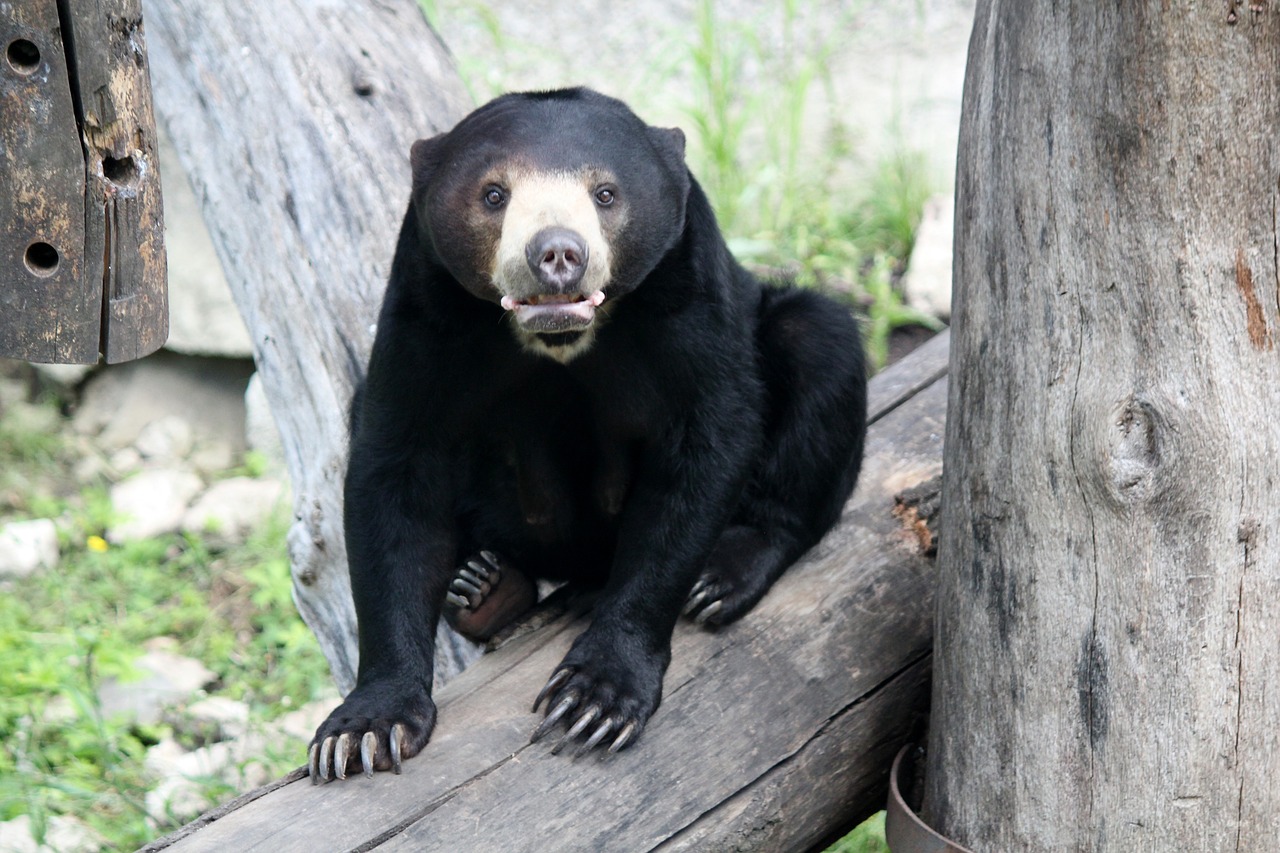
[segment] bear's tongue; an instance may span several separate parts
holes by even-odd
[[[564,295],[537,295],[526,300],[518,301],[508,296],[501,300],[502,307],[513,312],[516,320],[522,328],[534,333],[555,333],[586,329],[592,322],[596,306],[603,302],[603,291],[597,291],[588,297],[580,294]]]

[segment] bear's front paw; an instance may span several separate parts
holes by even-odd
[[[426,691],[416,686],[382,682],[375,682],[355,689],[318,729],[309,747],[308,768],[313,785],[332,779],[345,779],[348,772],[360,767],[369,778],[375,769],[401,772],[402,761],[419,753],[428,741],[436,721],[436,706]]]
[[[637,651],[633,644],[590,637],[590,629],[580,637],[535,700],[534,712],[546,698],[546,717],[531,735],[531,742],[536,742],[563,720],[569,730],[551,750],[554,755],[579,736],[588,735],[575,754],[581,755],[604,743],[608,743],[608,753],[614,753],[633,743],[660,702],[663,676],[670,657],[669,653]]]

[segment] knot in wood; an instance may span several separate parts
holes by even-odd
[[[1149,401],[1135,396],[1124,401],[1114,412],[1107,429],[1106,440],[1106,480],[1111,494],[1118,501],[1126,504],[1150,501],[1158,489],[1157,476],[1165,457],[1167,425],[1157,408]]]

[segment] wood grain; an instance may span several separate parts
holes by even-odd
[[[190,178],[236,302],[252,338],[255,361],[283,441],[294,498],[294,519],[288,540],[297,604],[328,658],[338,686],[345,694],[354,684],[358,657],[342,527],[342,491],[347,441],[346,416],[353,385],[366,362],[393,248],[410,190],[408,150],[414,140],[448,129],[468,109],[468,100],[447,53],[413,0],[274,0],[270,3],[243,3],[230,0],[146,0],[157,113]],[[437,674],[448,677],[477,652],[442,628]]]
[[[939,474],[946,378],[938,378],[879,413],[870,430],[863,478],[839,525],[778,583],[757,608],[739,623],[712,633],[683,622],[678,626],[662,704],[636,746],[612,757],[551,755],[549,742],[527,743],[539,717],[528,710],[534,696],[588,619],[582,608],[485,656],[439,692],[439,727],[423,754],[405,764],[404,775],[380,774],[314,787],[305,779],[284,785],[182,837],[159,842],[150,850],[464,850],[542,851],[548,849],[616,851],[667,850],[806,850],[883,806],[888,768],[896,749],[918,730],[927,692],[931,646],[933,566],[892,513],[895,493]],[[908,385],[917,365],[909,359],[873,382],[873,399],[890,382]]]
[[[1273,346],[1278,310],[1280,134],[1280,3],[1137,2],[1121,4],[1064,4],[1042,0],[981,0],[972,38],[960,141],[951,381],[939,565],[939,621],[925,814],[935,829],[977,850],[1266,850],[1280,838],[1280,707],[1274,690],[1280,675],[1280,362]]]

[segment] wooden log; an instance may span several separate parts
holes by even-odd
[[[839,525],[782,579],[751,614],[732,626],[712,633],[683,622],[678,626],[662,704],[635,747],[613,757],[551,755],[549,742],[527,743],[539,717],[529,711],[533,697],[587,620],[582,608],[487,655],[438,693],[439,725],[424,753],[406,763],[403,776],[381,773],[315,787],[300,774],[203,819],[146,849],[181,851],[415,850],[778,851],[810,849],[883,806],[888,768],[898,747],[918,730],[927,695],[931,655],[933,566],[919,551],[918,538],[893,516],[895,494],[939,475],[948,341],[945,334],[872,381],[867,458],[862,480]]]
[[[981,0],[971,46],[958,160],[954,330],[939,568],[939,621],[925,815],[936,830],[976,850],[1029,851],[1270,850],[1280,836],[1280,705],[1272,690],[1280,679],[1280,362],[1274,345],[1280,326],[1280,4],[1259,2],[1056,3],[1049,0]]]
[[[160,184],[140,0],[34,0],[0,7],[0,215],[0,355],[42,362],[97,362],[101,353],[109,364],[140,357],[160,348],[167,336],[168,322]]]
[[[168,309],[159,162],[141,0],[63,0],[62,6],[75,81],[74,96],[80,118],[86,173],[84,206],[85,248],[89,280],[101,284],[102,315],[99,348],[107,364],[137,359],[161,348],[168,336]]]
[[[358,655],[342,524],[342,490],[347,442],[347,414],[353,387],[366,362],[396,238],[410,191],[408,152],[412,141],[447,129],[468,110],[468,98],[447,54],[414,0],[274,0],[266,4],[229,0],[147,0],[157,113],[191,180],[234,297],[252,339],[255,361],[283,442],[294,498],[294,521],[288,537],[296,603],[325,653],[342,693],[354,686]],[[476,655],[473,648],[442,627],[436,673],[445,678]]]

